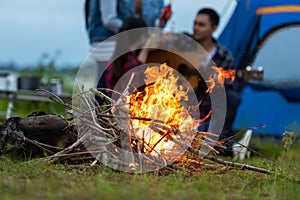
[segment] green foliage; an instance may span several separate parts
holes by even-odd
[[[283,142],[284,151],[288,151],[293,143],[293,141],[295,134],[296,133],[292,132],[285,131],[283,134],[282,140]]]
[[[290,166],[285,161],[288,154],[294,142],[295,138],[295,133],[293,132],[289,132],[285,130],[285,131],[282,136],[282,142],[283,148],[281,156],[278,158],[278,162],[276,163],[275,170],[275,178],[277,178],[280,176],[288,176],[288,175],[284,169]]]

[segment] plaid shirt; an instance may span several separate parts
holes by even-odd
[[[214,55],[212,57],[212,64],[218,66],[216,67],[221,67],[226,70],[233,70],[235,69],[234,65],[234,61],[233,57],[229,51],[219,43],[218,42],[218,41],[214,39],[214,40],[216,43],[216,51]],[[236,89],[237,87],[237,82],[235,81],[228,80],[226,79],[224,83],[225,88],[228,89]]]
[[[128,52],[126,56],[126,60],[123,66],[123,70],[121,74],[119,75],[114,73],[112,69],[113,66],[112,63],[108,65],[107,70],[107,72],[105,76],[105,80],[107,85],[107,88],[113,89],[117,89],[119,92],[123,92],[127,85],[132,73],[125,73],[132,69],[142,64],[138,59],[138,58],[135,52]],[[144,79],[144,73],[140,70],[134,70],[135,75],[133,80],[132,83],[133,86],[139,86],[139,85]],[[120,78],[122,77],[122,82],[119,83],[118,82]],[[118,88],[115,88],[115,87],[117,83],[118,83]]]
[[[214,63],[217,67],[222,67],[225,69],[234,69],[233,64],[234,64],[234,60],[233,57],[229,51],[224,47],[214,38],[212,38],[213,40],[216,44],[216,51],[215,53],[212,57],[212,59]],[[176,40],[175,45],[176,48],[185,51],[196,51],[197,49],[197,45],[196,45],[192,35],[188,33],[182,33],[185,35],[189,36],[192,40],[193,41],[189,41],[188,38],[181,39],[182,36],[180,37],[176,35],[173,36],[175,37],[177,36]]]
[[[216,50],[214,54],[211,59],[211,64],[220,67],[224,68],[226,70],[230,70],[234,69],[233,62],[234,64],[234,60],[230,52],[224,47],[216,40],[214,39],[216,43]],[[210,95],[205,92],[207,88],[207,87],[204,81],[200,82],[196,92],[198,96],[202,101],[200,105],[200,110],[201,110],[200,114],[201,118],[204,118],[208,113],[211,109]],[[226,89],[231,89],[235,88],[235,82],[230,80],[225,80],[224,85]]]
[[[230,52],[228,50],[215,40],[216,42],[216,51],[212,58],[212,59],[214,63],[218,67],[223,67],[223,68],[228,70],[229,69],[234,69],[233,62],[234,61],[232,56]]]

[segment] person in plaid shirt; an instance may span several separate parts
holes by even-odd
[[[218,27],[219,21],[219,15],[212,9],[208,8],[204,8],[199,10],[194,21],[193,30],[193,34],[189,35],[196,41],[205,49],[209,56],[211,64],[216,66],[221,67],[227,70],[234,69],[233,63],[234,60],[230,52],[223,46],[213,37],[213,33],[215,32]],[[238,85],[236,81],[232,82],[233,81],[226,80],[224,84],[225,85],[227,101],[227,111],[224,125],[223,130],[220,136],[219,140],[222,140],[228,138],[233,135],[232,127],[240,101],[240,95],[238,91]],[[199,83],[199,85],[196,94],[201,98],[202,102],[200,105],[200,117],[203,118],[208,114],[211,109],[211,104],[209,95],[205,92],[207,87],[204,81]],[[232,155],[232,149],[233,141],[226,144],[228,150],[224,151],[218,149],[220,153],[226,155]],[[200,125],[199,130],[203,131],[207,131],[210,122],[210,118],[207,121]]]
[[[122,80],[127,80],[119,83],[118,84],[118,88],[115,88],[120,92],[122,92],[126,87],[130,78],[131,73],[125,74],[129,71],[135,67],[143,64],[138,58],[136,51],[132,52],[125,53],[123,58],[124,58],[123,62],[120,66],[114,66],[114,64],[113,63],[108,66],[106,75],[105,76],[105,80],[107,87],[107,88],[114,89],[117,83],[122,76]],[[138,86],[144,79],[144,73],[139,70],[135,70],[134,72],[135,74],[132,85],[134,86]]]
[[[103,86],[98,84],[98,88],[102,87],[116,90],[120,92],[124,91],[127,85],[132,73],[126,73],[131,70],[145,63],[147,57],[148,49],[141,49],[146,42],[148,36],[147,29],[141,29],[142,33],[136,34],[132,34],[125,31],[131,30],[136,28],[140,28],[147,27],[146,23],[142,18],[138,17],[130,17],[124,21],[122,26],[119,32],[122,33],[122,37],[117,37],[116,46],[113,58],[115,58],[112,63],[109,64],[104,74],[105,82]],[[139,85],[144,82],[144,73],[141,68],[137,68],[137,70],[134,70],[135,75],[131,86],[135,87]],[[111,97],[112,93],[105,93]],[[116,84],[119,87],[115,88]],[[119,79],[121,81],[118,83]],[[125,52],[125,54],[122,53]]]

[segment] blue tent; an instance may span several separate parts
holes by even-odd
[[[224,45],[231,51],[235,59],[235,65],[238,70],[252,64],[258,51],[269,36],[280,29],[300,24],[300,0],[239,0],[231,18],[218,39]],[[279,86],[277,88],[255,83],[245,87],[243,94],[243,102],[239,109],[234,127],[237,128],[243,128],[247,126],[263,124],[267,125],[267,129],[262,129],[261,132],[266,132],[269,134],[279,134],[283,132],[286,125],[295,126],[300,130],[300,87]],[[293,104],[290,102],[299,102]],[[279,115],[282,119],[278,118]]]
[[[239,0],[232,16],[219,38],[219,41],[231,51],[235,59],[235,66],[242,68],[252,63],[255,56],[261,45],[271,33],[277,30],[288,26],[300,24],[300,0]]]

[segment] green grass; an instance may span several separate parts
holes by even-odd
[[[220,170],[211,170],[201,171],[193,174],[182,172],[178,172],[166,175],[158,175],[153,173],[143,174],[129,174],[116,171],[100,166],[77,168],[61,164],[48,164],[39,159],[34,159],[23,162],[4,155],[0,156],[0,199],[58,199],[155,199],[260,199],[300,199],[300,188],[299,184],[300,176],[300,156],[299,152],[300,148],[299,144],[294,144],[289,151],[284,154],[280,145],[268,144],[268,148],[273,149],[281,149],[281,154],[274,158],[277,162],[273,163],[265,159],[255,156],[245,160],[246,163],[260,167],[271,169],[275,169],[276,175],[267,175],[260,173],[247,170],[234,169]],[[284,176],[278,176],[279,173]]]

